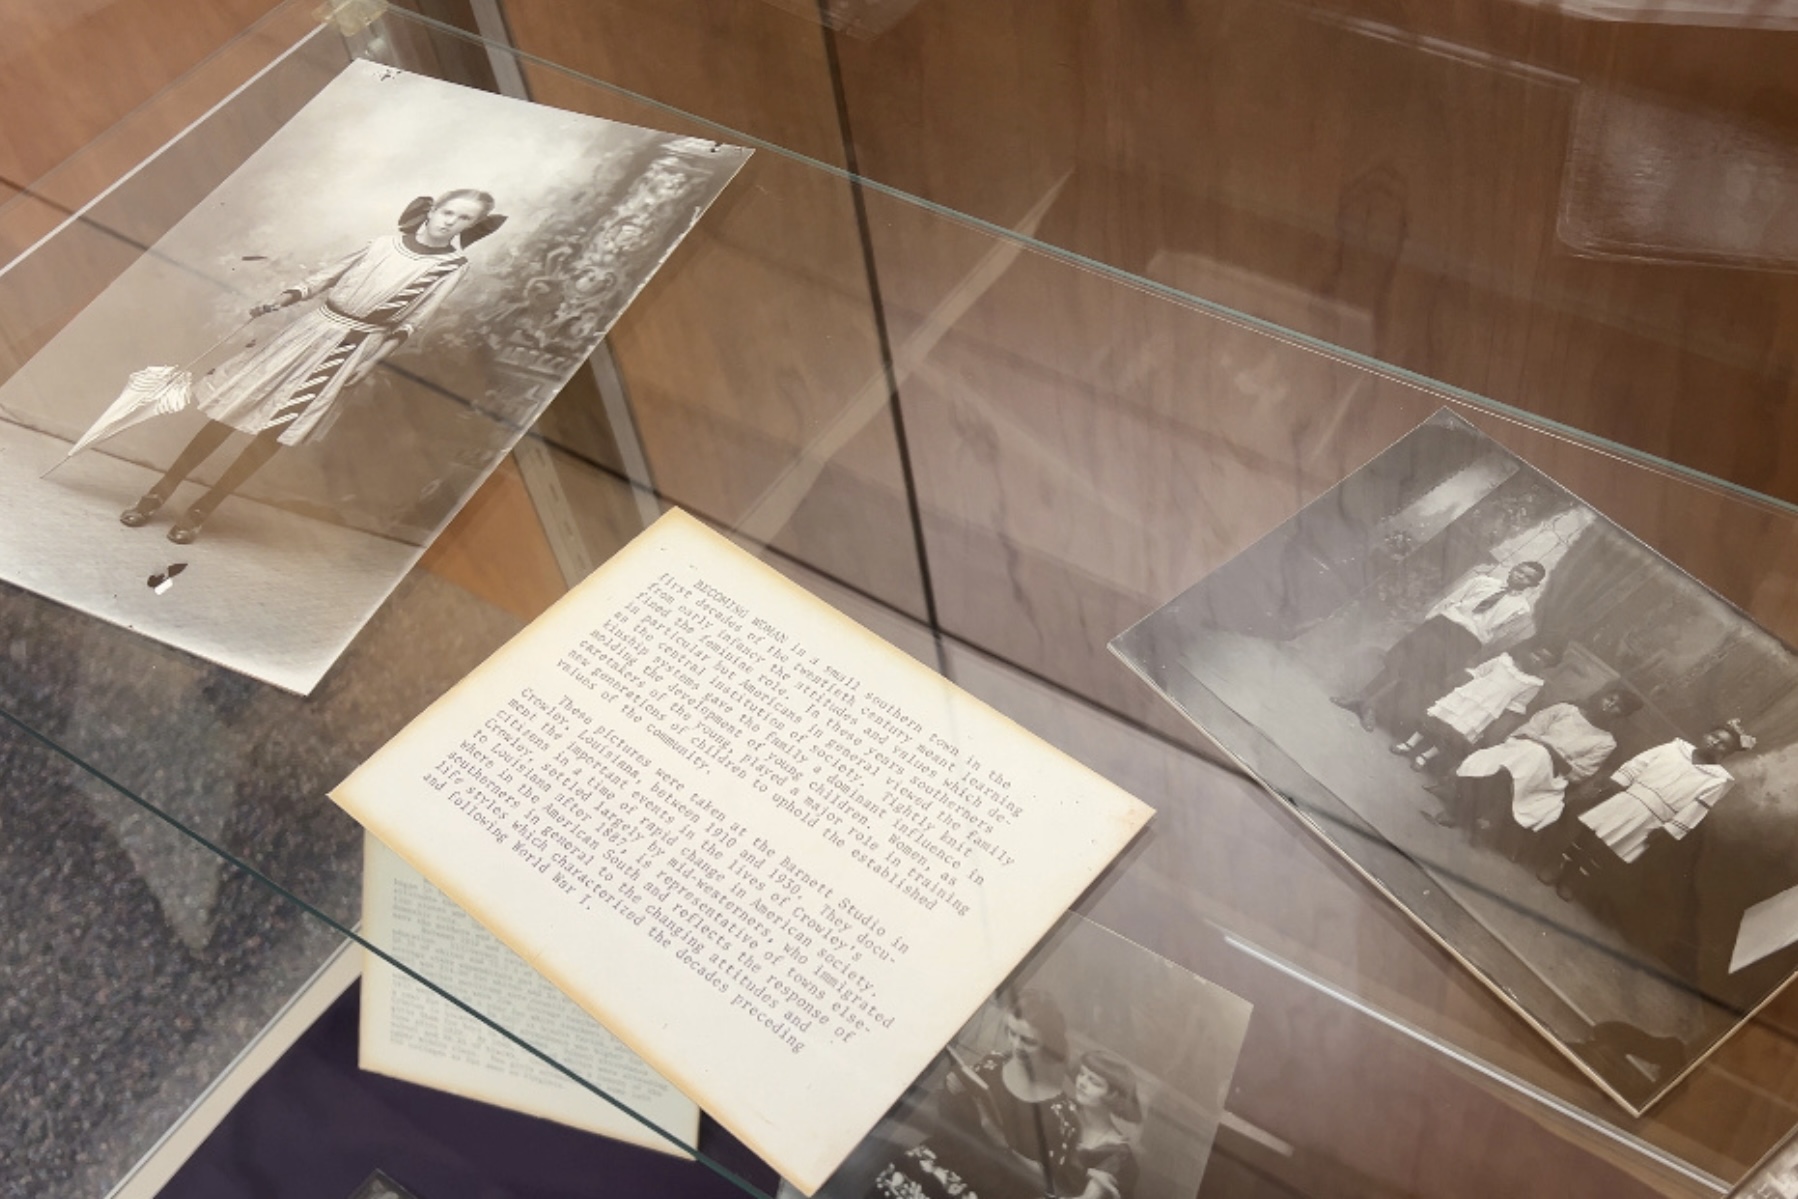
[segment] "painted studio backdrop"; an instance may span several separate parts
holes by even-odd
[[[1113,649],[1292,805],[1310,826],[1387,891],[1623,1104],[1638,1113],[1660,1096],[1798,969],[1798,802],[1786,782],[1798,747],[1798,658],[1775,637],[1536,470],[1445,410],[1261,541],[1120,637]]]
[[[435,536],[597,346],[604,333],[747,158],[749,151],[579,116],[360,62],[350,65],[0,388],[0,477],[22,518],[0,532],[0,577],[290,691],[308,692]],[[69,452],[124,408],[124,430]],[[182,567],[161,591],[145,581]]]

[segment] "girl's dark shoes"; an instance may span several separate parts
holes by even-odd
[[[167,497],[151,492],[142,496],[134,506],[121,513],[119,517],[120,522],[128,527],[140,527],[148,523],[150,519],[165,503]]]
[[[188,545],[196,540],[207,514],[190,509],[177,519],[166,535],[168,540],[179,545]]]

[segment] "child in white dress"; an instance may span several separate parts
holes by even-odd
[[[492,212],[494,199],[484,191],[460,189],[436,198],[420,197],[405,208],[394,234],[378,239],[251,309],[252,318],[317,297],[322,300],[264,344],[246,349],[207,373],[196,384],[194,406],[209,418],[161,479],[119,518],[127,527],[142,527],[173,495],[181,482],[237,430],[253,438],[217,482],[176,521],[167,538],[181,545],[192,542],[212,510],[283,447],[304,444],[323,436],[336,420],[341,395],[418,332],[462,278],[468,265],[461,249],[496,229],[506,218]]]
[[[1578,886],[1589,886],[1601,900],[1626,867],[1641,859],[1658,833],[1671,842],[1685,839],[1731,789],[1735,779],[1720,762],[1735,754],[1753,748],[1756,742],[1737,718],[1704,733],[1698,746],[1679,738],[1641,752],[1618,768],[1603,787],[1599,802],[1579,815],[1575,839],[1565,851],[1557,871],[1542,880],[1553,883],[1560,898],[1570,899]]]
[[[1445,750],[1458,759],[1476,747],[1485,731],[1506,712],[1522,715],[1545,684],[1544,674],[1561,660],[1560,650],[1546,643],[1532,642],[1511,653],[1500,653],[1467,669],[1468,680],[1430,705],[1415,733],[1390,747],[1394,754],[1413,757],[1412,769],[1427,771]]]

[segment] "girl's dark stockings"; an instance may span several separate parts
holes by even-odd
[[[212,487],[188,509],[186,524],[194,525],[207,516],[230,494],[273,457],[280,447],[278,437],[282,429],[276,428],[258,433],[230,464]],[[210,419],[196,434],[164,475],[153,487],[150,493],[165,502],[186,477],[226,441],[233,431],[229,425]]]

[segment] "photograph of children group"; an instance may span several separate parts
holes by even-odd
[[[1501,944],[1538,986],[1531,1016],[1632,1108],[1650,1103],[1792,973],[1798,913],[1780,898],[1798,885],[1798,803],[1783,782],[1798,739],[1798,661],[1775,637],[1561,487],[1451,414],[1441,412],[1277,530],[1119,639],[1118,652],[1202,722],[1197,695],[1219,704],[1338,801],[1357,827],[1453,901],[1455,916],[1419,915],[1453,950],[1474,931]],[[1508,978],[1489,978],[1512,997],[1531,993]],[[1346,843],[1347,827],[1323,821],[1316,828]],[[1375,875],[1403,903],[1404,883]]]

